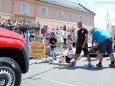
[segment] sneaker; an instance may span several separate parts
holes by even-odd
[[[97,67],[102,67],[102,64],[96,64]]]
[[[76,62],[74,61],[70,63],[73,68],[76,64]]]
[[[115,64],[109,64],[110,67],[115,68]]]
[[[92,66],[90,62],[87,66],[89,68],[93,67]]]
[[[56,60],[56,58],[53,58],[53,60]]]

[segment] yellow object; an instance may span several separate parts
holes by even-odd
[[[43,59],[45,55],[46,49],[44,44],[43,43],[35,42],[29,42],[29,55],[34,57],[38,59]]]

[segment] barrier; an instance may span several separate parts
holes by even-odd
[[[45,55],[46,49],[44,44],[43,43],[35,42],[29,42],[29,55],[34,57],[38,59],[43,59]]]

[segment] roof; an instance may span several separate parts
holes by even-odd
[[[78,3],[76,3],[66,0],[37,0],[35,1],[40,1],[45,2],[51,4],[52,4],[60,6],[72,9],[79,11],[80,11],[94,15],[96,14],[85,7]]]

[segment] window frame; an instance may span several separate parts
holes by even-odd
[[[29,9],[29,4],[27,3],[21,3],[21,13],[25,13],[29,13],[30,7]],[[28,9],[26,12],[25,11],[23,12],[23,5],[22,7],[23,4],[27,5]]]
[[[2,3],[1,2],[3,1],[0,0],[0,8],[1,10]]]
[[[41,14],[42,16],[48,16],[48,8],[46,7],[42,7],[41,10]],[[46,9],[46,14],[44,15],[43,14],[43,9]]]
[[[80,22],[83,22],[84,20],[83,16],[81,14],[80,18]]]
[[[59,13],[59,17],[60,19],[64,19],[65,15],[64,16],[64,11],[60,10]],[[61,15],[61,13],[62,13],[62,14]]]
[[[70,21],[74,21],[74,14],[72,13],[69,14],[69,19]]]
[[[88,24],[92,24],[92,18],[90,17],[88,17]]]

